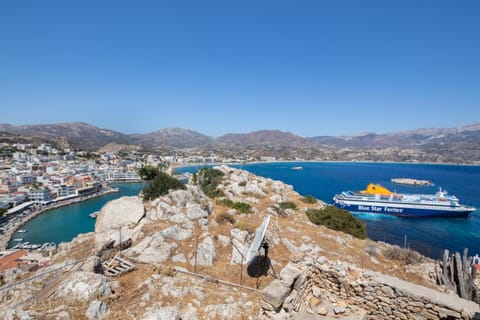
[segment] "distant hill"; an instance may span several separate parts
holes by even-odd
[[[239,146],[256,146],[260,145],[281,146],[287,146],[291,147],[296,146],[301,146],[310,143],[306,139],[293,134],[289,132],[284,132],[277,130],[262,130],[249,133],[241,134],[227,134],[216,139],[215,142],[217,144],[229,144]]]
[[[419,129],[407,131],[384,134],[367,133],[358,135],[346,136],[321,136],[309,138],[309,140],[320,144],[326,146],[341,148],[385,148],[389,147],[412,148],[418,148],[424,145],[453,143],[464,142],[480,142],[480,123],[466,126],[454,128],[439,128]]]
[[[15,126],[7,124],[0,124],[1,141],[18,141],[49,142],[63,148],[67,147],[86,150],[137,150],[141,149],[168,152],[173,150],[192,149],[200,152],[234,157],[242,155],[257,158],[261,156],[272,156],[284,159],[313,159],[339,161],[369,160],[373,161],[428,162],[480,163],[480,123],[454,128],[429,128],[383,134],[369,133],[347,136],[320,136],[309,138],[300,137],[292,133],[275,130],[266,130],[237,134],[226,134],[216,139],[192,130],[177,128],[168,128],[145,134],[134,134],[128,135],[114,131],[100,128],[85,123],[74,122],[56,124]]]
[[[36,125],[22,125],[16,126],[8,124],[0,124],[0,131],[12,133],[22,136],[33,137],[38,137],[48,139],[57,139],[59,138],[67,140],[71,148],[77,148],[87,150],[95,150],[100,148],[109,143],[130,144],[132,139],[127,135],[115,131],[99,128],[89,124],[80,122],[71,122],[69,123],[48,124]]]
[[[146,134],[135,134],[129,136],[136,142],[144,145],[155,146],[166,146],[183,149],[184,148],[191,148],[212,143],[214,139],[205,135],[191,130],[179,128],[167,128]]]

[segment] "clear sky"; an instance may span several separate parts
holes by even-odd
[[[213,136],[234,132],[240,133],[263,129],[278,129],[305,136],[353,134],[367,131],[381,133],[427,127],[451,127],[480,122],[480,1],[434,0],[411,1],[269,0],[115,1],[15,0],[0,2],[0,123],[29,124],[80,121],[126,133],[144,133],[167,127],[184,127]]]

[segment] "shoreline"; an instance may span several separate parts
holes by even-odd
[[[37,217],[42,214],[52,210],[64,207],[69,205],[86,201],[92,199],[115,193],[119,192],[119,190],[111,188],[103,192],[83,197],[76,198],[55,204],[49,207],[43,208],[39,210],[35,211],[21,219],[16,223],[8,230],[3,234],[2,239],[0,239],[0,251],[6,250],[10,241],[11,241],[13,234],[25,224],[29,221]]]
[[[203,166],[232,165],[247,165],[256,164],[295,163],[346,163],[350,164],[354,163],[367,164],[388,164],[411,165],[428,165],[451,166],[468,166],[466,167],[475,166],[480,166],[480,164],[456,163],[446,163],[424,162],[405,162],[383,161],[338,161],[330,160],[326,161],[318,160],[277,160],[273,161],[262,161],[240,162],[222,163],[224,162],[200,163],[194,163],[180,164],[176,165],[170,164],[173,169],[179,168],[199,166]]]

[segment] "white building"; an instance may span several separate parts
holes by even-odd
[[[46,204],[46,203],[50,203],[52,201],[50,189],[46,188],[39,189],[33,188],[32,187],[29,191],[29,199],[35,203]]]

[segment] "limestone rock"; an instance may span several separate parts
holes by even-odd
[[[247,263],[244,260],[248,252],[249,248],[241,242],[234,238],[233,240],[232,238],[232,253],[230,263],[232,264],[236,264]]]
[[[119,238],[125,239],[130,238],[135,241],[141,231],[135,228],[145,215],[143,202],[141,198],[137,197],[123,197],[109,202],[101,209],[101,210],[96,220],[95,229],[95,238],[96,248],[100,249],[103,245],[112,240],[118,242]]]
[[[79,271],[71,274],[62,282],[56,291],[56,295],[59,297],[82,300],[87,300],[92,297],[97,296],[109,295],[112,294],[111,288],[105,276],[91,272]]]
[[[242,230],[235,228],[231,230],[230,233],[232,237],[242,243],[244,243],[246,240],[247,235],[248,237],[248,231]]]
[[[208,217],[208,213],[201,208],[199,204],[194,203],[192,204],[188,204],[187,217],[191,220],[195,220]]]
[[[171,255],[171,251],[179,246],[175,243],[169,243],[165,242],[162,236],[160,231],[151,236],[147,236],[139,243],[135,246],[124,251],[125,256],[130,256],[140,261],[147,263],[162,263],[168,260]]]
[[[93,320],[99,320],[103,319],[108,311],[108,305],[105,303],[101,301],[95,300],[89,306],[86,312],[86,315],[88,319]]]
[[[213,239],[211,237],[207,237],[198,245],[197,256],[196,261],[197,265],[210,266],[212,266],[216,251],[215,252],[215,247]],[[190,262],[192,266],[193,264],[194,266],[195,261],[193,257]]]
[[[301,272],[300,270],[295,267],[292,263],[288,263],[281,271],[280,274],[280,280],[283,285],[290,288],[298,277],[300,276]]]
[[[272,306],[275,311],[279,309],[290,292],[290,289],[286,287],[277,279],[275,279],[266,287],[262,290],[263,296],[263,300]]]
[[[161,233],[164,238],[170,238],[176,240],[185,240],[191,237],[192,235],[192,231],[187,229],[183,229],[181,228],[177,225],[173,225],[163,230]]]
[[[177,307],[173,306],[168,306],[166,307],[154,307],[145,313],[143,315],[142,319],[145,320],[180,320],[181,318],[180,313]]]

